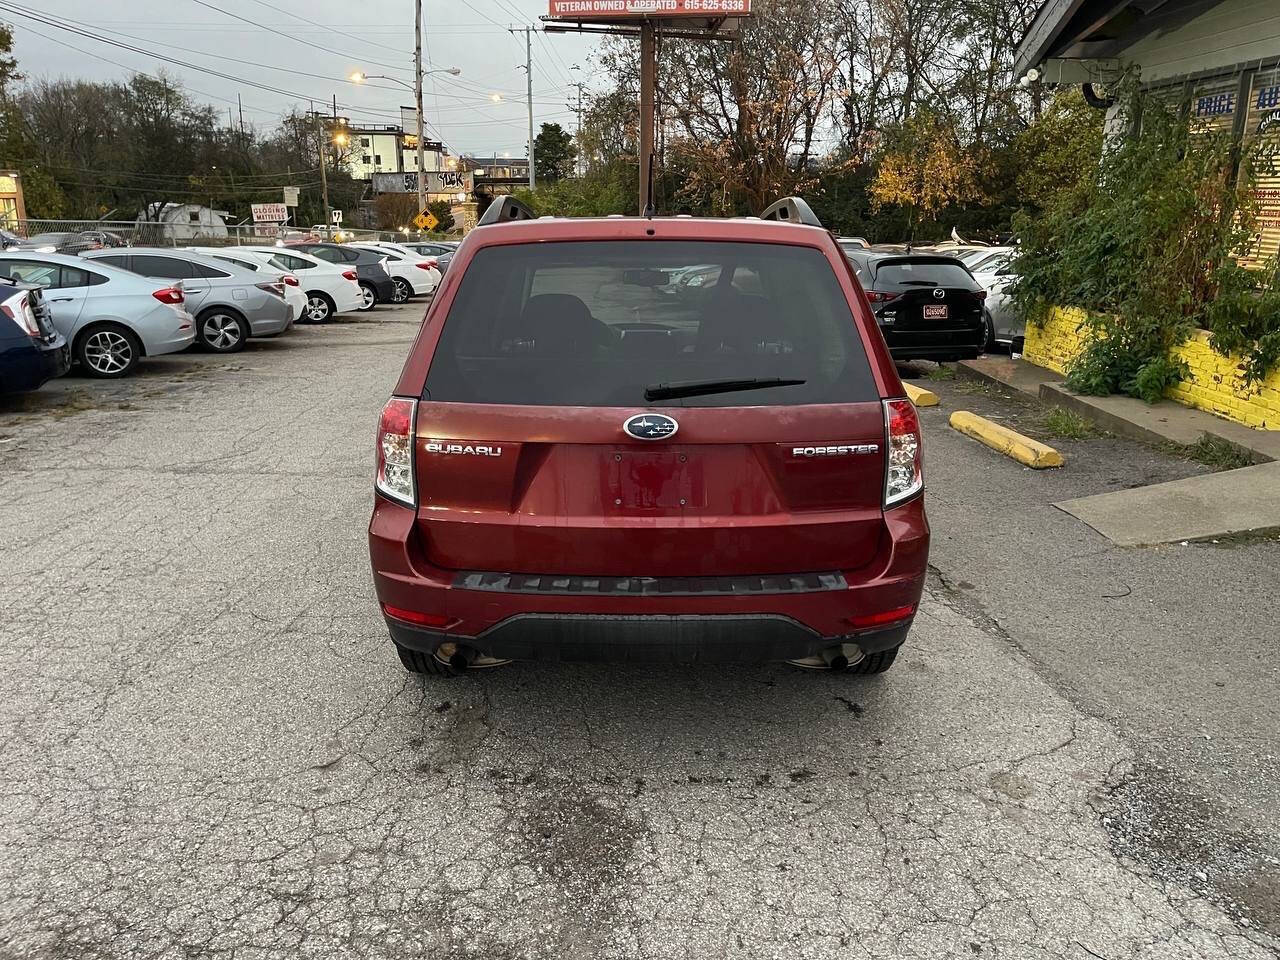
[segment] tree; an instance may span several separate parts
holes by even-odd
[[[417,212],[416,196],[412,194],[396,193],[382,193],[374,199],[374,210],[378,229],[391,231],[409,225]]]
[[[438,222],[433,232],[446,233],[453,229],[455,225],[455,221],[450,203],[446,200],[439,200],[428,203],[428,209]]]
[[[543,123],[534,143],[535,165],[535,179],[540,182],[551,183],[573,176],[578,153],[573,137],[557,123]]]
[[[912,239],[920,221],[933,221],[946,206],[980,198],[973,161],[959,145],[953,131],[944,119],[931,112],[922,112],[904,123],[894,132],[869,189],[873,210],[888,206],[902,206],[910,212]]]

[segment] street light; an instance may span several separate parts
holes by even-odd
[[[500,103],[503,101],[503,97],[501,93],[496,93],[496,92],[489,95],[489,100],[494,103]]]
[[[350,81],[357,84],[376,79],[386,80],[400,85],[410,90],[414,89],[413,85],[398,78],[384,75],[369,75],[359,71],[355,71],[349,77]],[[462,72],[458,66],[423,71],[422,75],[426,76],[434,74],[446,74],[457,76]]]

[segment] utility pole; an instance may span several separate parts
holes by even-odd
[[[325,223],[329,224],[332,218],[327,185],[326,162],[326,150],[323,130],[321,120],[321,116],[314,106],[314,101],[311,106],[315,122],[319,148],[320,172],[321,178],[323,202],[325,213]]]
[[[416,115],[417,157],[417,195],[419,212],[426,209],[425,160],[423,105],[422,23],[422,0],[415,0],[415,46],[414,69],[414,88]]]
[[[531,37],[534,28],[526,26],[522,28],[509,28],[510,33],[522,31],[526,33],[526,66],[528,113],[528,185],[531,190],[536,188],[533,100]]]
[[[577,89],[576,120],[575,138],[577,142],[577,157],[575,163],[575,172],[580,177],[585,173],[585,159],[583,155],[581,140],[582,114],[582,99],[585,82],[579,81],[569,84]],[[570,109],[575,109],[573,105],[567,104]]]
[[[656,82],[656,31],[653,21],[647,19],[641,22],[640,40],[641,44],[640,137],[639,193],[639,215],[651,216],[654,211],[651,176],[654,157],[654,106]]]
[[[239,122],[240,134],[243,139],[244,131],[243,108],[240,93],[237,93],[237,102],[239,114]]]

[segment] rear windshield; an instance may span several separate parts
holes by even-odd
[[[659,406],[731,406],[861,402],[877,399],[877,390],[848,305],[829,262],[818,249],[785,245],[724,242],[622,240],[511,245],[482,248],[469,264],[447,318],[426,382],[425,399],[454,402],[581,406],[643,406],[646,385],[714,379],[777,378],[805,380],[803,384],[656,401]]]
[[[874,285],[877,290],[889,290],[919,286],[941,286],[977,289],[978,285],[968,271],[959,263],[942,261],[891,261],[880,264],[876,269]]]

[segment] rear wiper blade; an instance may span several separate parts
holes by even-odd
[[[780,386],[802,385],[807,381],[802,379],[768,378],[751,378],[747,379],[723,379],[653,384],[644,389],[644,398],[649,401],[708,395],[745,390],[752,390]]]

